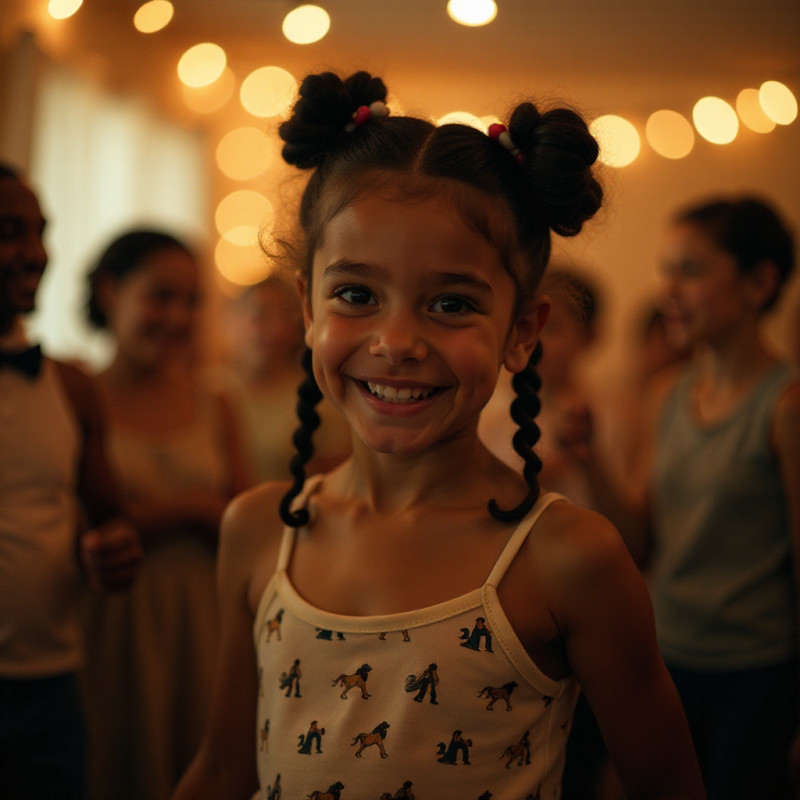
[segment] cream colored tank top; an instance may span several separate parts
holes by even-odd
[[[484,585],[464,595],[431,607],[384,616],[350,617],[323,611],[307,603],[295,590],[286,574],[295,539],[295,530],[285,529],[277,570],[261,598],[254,628],[259,671],[257,754],[262,799],[268,800],[304,798],[356,800],[415,797],[421,800],[521,800],[559,797],[566,742],[578,686],[572,678],[556,681],[544,675],[527,654],[506,617],[496,594],[500,581],[544,509],[561,495],[545,494],[514,531]],[[318,478],[308,481],[303,501],[320,485]]]

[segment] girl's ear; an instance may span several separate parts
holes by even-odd
[[[301,303],[305,333],[304,340],[307,347],[311,348],[313,339],[313,320],[311,310],[311,301],[308,283],[304,276],[298,271],[295,276]]]
[[[504,352],[503,364],[509,372],[514,373],[520,372],[526,367],[550,312],[551,304],[550,298],[545,295],[539,295],[524,305],[512,326]]]

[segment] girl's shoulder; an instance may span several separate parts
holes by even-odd
[[[228,505],[223,516],[220,531],[219,572],[222,590],[227,585],[245,593],[247,602],[251,609],[255,610],[262,593],[275,571],[284,527],[279,512],[280,502],[291,484],[287,481],[263,483],[236,496]]]

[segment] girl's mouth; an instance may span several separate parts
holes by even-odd
[[[441,390],[434,387],[426,387],[398,388],[392,386],[376,383],[369,381],[362,381],[361,384],[372,396],[387,403],[400,404],[412,404],[424,400]]]

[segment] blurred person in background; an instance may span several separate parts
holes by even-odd
[[[23,317],[34,310],[36,292],[48,261],[43,239],[45,221],[36,195],[14,168],[0,163],[0,796],[5,800],[72,800],[86,796],[86,735],[77,677],[83,658],[78,609],[81,573],[93,586],[112,591],[130,588],[139,566],[141,551],[135,529],[120,516],[120,500],[105,456],[103,422],[91,379],[74,366],[52,360],[27,340]]]
[[[692,352],[688,363],[662,376],[641,442],[648,485],[634,503],[613,490],[596,462],[590,437],[575,441],[575,453],[582,456],[599,507],[620,529],[634,557],[649,573],[660,646],[686,710],[710,800],[790,797],[788,750],[797,722],[798,682],[798,622],[797,581],[800,574],[800,383],[796,367],[773,356],[760,336],[763,320],[777,302],[795,263],[793,234],[771,204],[757,197],[718,197],[679,211],[668,225],[662,270],[665,283],[663,305],[670,340]]]
[[[141,531],[145,554],[141,577],[133,592],[104,605],[89,599],[85,611],[88,659],[84,677],[91,737],[91,777],[94,800],[162,800],[168,797],[196,749],[203,727],[218,639],[215,593],[215,562],[219,522],[228,500],[250,483],[244,469],[233,414],[226,400],[204,388],[193,367],[200,300],[198,261],[188,247],[174,236],[158,230],[137,229],[120,236],[107,246],[89,276],[89,321],[109,332],[117,348],[112,363],[96,379],[109,421],[109,451],[120,481],[124,504]]]
[[[244,436],[243,440],[253,471],[260,482],[290,478],[289,462],[294,452],[292,437],[296,422],[297,387],[303,374],[300,359],[304,345],[304,329],[298,291],[284,276],[274,273],[260,282],[244,289],[225,311],[225,324],[229,349],[227,361],[223,368],[215,371],[215,379],[233,401]],[[350,435],[344,420],[329,403],[323,401],[318,408],[322,423],[315,433],[315,453],[309,468],[312,473],[329,471],[350,454]]]

